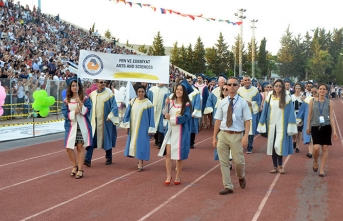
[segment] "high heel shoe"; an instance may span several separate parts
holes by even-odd
[[[164,185],[165,184],[166,185],[170,185],[172,178],[172,176],[169,181],[165,181]]]
[[[138,163],[138,167],[137,171],[140,172],[144,171],[143,170],[143,161],[141,167],[139,167],[139,161]]]
[[[72,177],[75,176],[78,170],[78,166],[73,166],[73,171],[72,169],[71,175]],[[74,171],[74,168],[76,168],[76,172],[72,172]]]
[[[181,183],[181,177],[179,181],[177,181],[175,180],[174,184],[176,185],[180,185]]]
[[[78,172],[82,172],[82,174],[81,175],[77,175],[76,174],[75,179],[81,179],[83,176],[83,170],[78,170]]]

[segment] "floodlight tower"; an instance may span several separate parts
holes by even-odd
[[[242,56],[243,40],[243,19],[247,18],[244,16],[243,15],[244,12],[246,12],[246,9],[240,8],[242,9],[238,9],[238,10],[235,14],[235,15],[239,20],[241,22],[240,29],[239,47],[239,76],[242,76]]]
[[[259,21],[254,19],[252,21],[251,19],[252,27],[251,25],[252,31],[252,47],[251,45],[252,49],[252,78],[255,78],[255,30],[256,26],[255,28],[255,23]]]

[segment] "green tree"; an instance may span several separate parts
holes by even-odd
[[[266,38],[263,38],[261,41],[259,49],[258,63],[258,67],[260,70],[261,76],[268,76],[268,66],[267,55],[268,51],[266,49],[266,42],[267,42]]]
[[[312,38],[307,31],[306,34],[304,37],[303,44],[302,42],[303,47],[303,51],[302,54],[304,58],[304,66],[305,76],[306,77],[302,78],[308,80],[309,72],[309,62],[312,56],[311,44],[312,44],[311,40]]]
[[[339,29],[335,29],[333,30],[332,39],[331,44],[330,42],[329,52],[333,58],[333,62],[336,64],[338,63],[338,59],[340,58],[341,49],[343,48],[343,28]]]
[[[153,47],[150,46],[148,49],[148,53],[147,54],[151,56],[152,54],[153,56]]]
[[[184,69],[190,73],[194,73],[194,65],[193,61],[194,63],[193,52],[192,46],[190,43],[187,49],[186,58],[186,69]]]
[[[180,53],[179,55],[180,49],[178,47],[178,42],[176,41],[173,46],[173,49],[171,51],[171,63],[177,66],[178,66],[182,67],[179,65],[181,64],[180,57]]]
[[[317,80],[321,82],[328,82],[328,80],[335,81],[334,77],[332,73],[326,73],[327,68],[328,68],[332,67],[333,61],[333,57],[329,54],[328,50],[322,50],[317,39],[313,46],[314,52],[314,53],[312,57],[309,62],[309,65],[311,73],[310,77]]]
[[[217,54],[218,56],[217,49],[214,47],[210,48],[206,48],[206,49],[205,57],[207,65],[207,70],[216,75],[218,75],[218,71],[216,74],[215,70],[217,70],[218,63],[218,59]]]
[[[112,37],[111,33],[108,28],[107,32],[106,30],[104,36],[109,39]]]
[[[143,52],[141,53],[147,54],[148,50],[146,47],[145,43],[144,45],[141,45],[138,47],[138,51]]]
[[[165,54],[165,49],[163,44],[163,40],[161,36],[159,30],[157,34],[154,38],[153,44],[152,47],[152,54],[150,55],[157,56],[164,56]]]
[[[218,41],[217,39],[217,44],[215,44],[217,53],[217,59],[218,66],[213,70],[216,75],[223,74],[221,73],[225,73],[228,71],[230,63],[229,62],[229,56],[230,54],[228,50],[228,46],[225,42],[224,38],[221,32],[220,33]]]
[[[134,46],[129,44],[129,40],[126,41],[126,46],[132,48],[134,48],[132,47]]]
[[[180,49],[179,60],[180,58],[180,65],[179,65],[182,69],[186,70],[187,66],[188,66],[187,61],[187,52],[185,47],[184,46],[183,44]]]
[[[289,74],[290,77],[297,77],[301,79],[304,79],[305,77],[305,70],[307,63],[305,55],[304,57],[304,52],[305,50],[301,35],[299,33],[296,38],[295,36],[293,39],[293,50],[292,54],[293,54],[292,68],[292,72],[290,73]]]
[[[288,77],[293,71],[293,63],[292,63],[294,58],[293,53],[293,36],[289,29],[289,25],[288,28],[287,27],[286,32],[282,37],[280,41],[281,45],[281,47],[278,52],[278,60],[281,64],[280,71],[280,75],[283,77]]]
[[[343,50],[340,51],[342,51],[338,59],[338,61],[336,65],[335,75],[336,83],[340,85],[342,85],[343,83]]]
[[[95,22],[92,26],[91,31],[92,29],[92,33],[94,33],[95,27]]]
[[[200,37],[198,37],[197,41],[194,48],[193,57],[193,68],[194,74],[205,73],[206,69],[205,51],[204,46]]]

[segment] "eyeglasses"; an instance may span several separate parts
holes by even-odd
[[[229,86],[238,86],[238,84],[234,83],[231,84],[231,83],[226,84]]]
[[[278,88],[276,87],[281,88],[282,88],[282,85],[278,84],[274,85],[274,87]]]
[[[295,89],[302,89],[299,87],[295,87]]]
[[[107,82],[101,81],[97,83],[102,84],[106,83]]]
[[[223,91],[228,91],[228,88],[223,88]]]

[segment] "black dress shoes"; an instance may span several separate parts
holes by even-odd
[[[112,159],[108,158],[107,157],[105,165],[106,164],[107,165],[111,165],[112,163]]]
[[[223,190],[219,192],[219,194],[224,195],[230,194],[233,193],[233,190],[228,188],[224,188]]]
[[[244,189],[246,185],[246,181],[245,178],[241,178],[243,179],[239,179],[239,184],[242,189]]]

